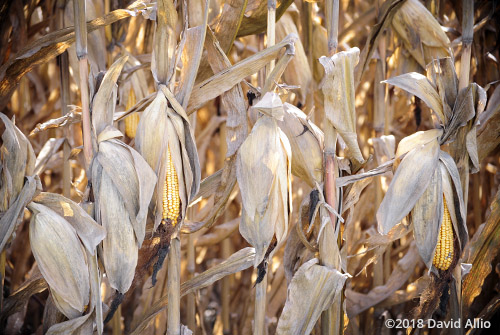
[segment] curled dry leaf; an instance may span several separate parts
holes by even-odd
[[[295,274],[288,288],[287,300],[284,308],[278,323],[276,334],[297,334],[310,334],[322,311],[326,310],[332,303],[337,295],[341,294],[343,286],[349,275],[340,273],[338,270],[319,265],[318,259],[314,258],[303,264]]]
[[[355,47],[347,51],[340,52],[334,55],[330,58],[324,56],[320,58],[320,63],[324,66],[326,79],[322,88],[325,99],[325,112],[328,120],[339,133],[350,150],[349,154],[357,164],[362,164],[364,159],[360,150],[357,138],[356,129],[355,98],[354,75],[354,68],[359,60],[359,49]]]
[[[242,195],[243,207],[242,220],[240,224],[240,233],[256,250],[255,267],[262,261],[273,237],[276,236],[278,245],[286,237],[288,229],[289,209],[291,205],[291,181],[290,177],[291,171],[291,150],[289,142],[285,134],[278,127],[275,119],[264,115],[256,123],[250,134],[240,148],[237,160],[237,179]],[[259,178],[259,184],[254,181]]]
[[[43,276],[49,285],[56,304],[59,310],[70,319],[80,316],[89,304],[90,292],[89,273],[84,248],[80,242],[76,230],[61,216],[46,206],[32,202],[28,207],[33,214],[29,230],[31,248]]]
[[[317,183],[322,183],[323,145],[323,133],[316,125],[311,122],[301,110],[291,104],[283,103],[284,115],[282,121],[278,121],[278,125],[285,134],[289,140],[292,152],[292,161],[291,172],[306,182],[310,187],[314,187]]]
[[[25,136],[6,115],[0,112],[0,118],[5,125],[5,129],[2,135],[0,170],[0,251],[3,250],[10,239],[23,215],[25,206],[29,203],[41,186],[38,176],[34,176],[36,159],[32,146]]]

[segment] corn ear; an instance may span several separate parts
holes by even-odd
[[[177,225],[178,221],[180,221],[180,208],[181,202],[179,194],[179,184],[176,170],[173,163],[170,147],[168,147],[167,162],[166,178],[164,182],[163,191],[163,212],[162,223],[164,224],[168,222],[168,221],[175,226]]]
[[[140,117],[138,113],[134,113],[125,118],[125,134],[130,138],[135,138],[137,127],[139,123]],[[131,88],[127,100],[126,106],[126,110],[128,110],[134,106],[136,102],[136,98],[135,93],[133,88]]]
[[[437,268],[444,271],[448,269],[452,262],[454,255],[454,236],[450,212],[449,212],[445,197],[443,197],[444,209],[443,219],[439,233],[438,241],[435,252],[433,261],[433,265]]]

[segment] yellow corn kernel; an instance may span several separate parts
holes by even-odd
[[[174,226],[178,223],[180,212],[180,205],[179,186],[178,179],[171,155],[170,147],[168,147],[167,160],[167,169],[166,178],[164,183],[163,194],[163,203],[162,224],[170,220]]]
[[[439,233],[438,241],[435,252],[434,256],[433,261],[434,266],[439,269],[444,271],[448,269],[452,263],[454,252],[454,241],[453,228],[450,214],[447,205],[445,198],[443,196],[444,208],[444,212],[442,224]]]
[[[138,113],[133,113],[125,118],[125,134],[130,138],[135,138],[136,134],[137,127],[139,123],[140,118]],[[126,110],[128,110],[134,106],[136,102],[136,97],[133,89],[130,89],[130,93],[129,93],[126,105]]]

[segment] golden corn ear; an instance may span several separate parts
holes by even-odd
[[[171,154],[170,147],[168,147],[167,160],[167,169],[166,178],[164,183],[163,196],[163,206],[162,223],[166,223],[169,219],[174,226],[178,223],[180,211],[180,205],[179,186],[178,179],[175,168],[173,163]]]
[[[438,241],[433,261],[434,266],[439,269],[444,271],[449,268],[453,259],[454,249],[453,241],[454,243],[453,229],[450,215],[445,198],[443,197],[444,206],[444,210],[443,221],[440,229]]]
[[[133,113],[135,114],[130,115],[125,118],[125,134],[130,138],[135,138],[138,124],[139,124],[139,120],[140,118],[138,113]],[[133,89],[130,89],[130,93],[129,93],[126,105],[126,110],[128,110],[134,106],[136,102],[136,98],[135,93]]]

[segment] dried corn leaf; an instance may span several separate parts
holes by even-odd
[[[374,287],[366,294],[356,292],[351,289],[346,289],[346,307],[349,318],[352,318],[373,306],[375,306],[393,295],[397,290],[401,288],[414,272],[419,260],[418,254],[415,249],[416,249],[415,242],[412,242],[406,254],[400,259],[384,285]]]
[[[223,170],[221,171],[220,182],[214,193],[214,206],[210,213],[206,222],[209,228],[222,213],[236,182],[236,158],[237,152],[244,140],[246,139],[248,132],[246,113],[246,106],[242,89],[240,84],[236,84],[234,87],[221,95],[221,100],[223,108],[227,113],[226,128],[226,139],[227,150]],[[214,73],[223,71],[231,66],[230,61],[224,53],[214,35],[210,30],[205,43],[207,51],[208,61]]]
[[[284,115],[284,120],[278,122],[278,126],[286,135],[289,140],[293,154],[292,161],[291,172],[306,182],[310,187],[314,187],[317,183],[322,183],[323,145],[323,133],[316,125],[311,122],[301,110],[291,104],[283,103]]]
[[[322,311],[326,310],[332,303],[335,297],[341,294],[345,282],[349,275],[341,273],[334,269],[319,265],[319,261],[315,258],[310,260],[302,265],[295,274],[288,289],[288,296],[282,313],[278,323],[276,334],[302,334],[307,335],[311,332]]]
[[[242,19],[240,28],[238,31],[237,37],[241,37],[255,34],[260,33],[265,31],[267,26],[267,2],[258,0],[249,0],[253,3],[249,3],[247,7],[247,13],[251,9],[251,14],[245,14]],[[287,8],[292,4],[293,0],[278,0],[276,6],[276,21],[278,21],[282,15],[286,12]]]
[[[347,51],[338,53],[329,58],[324,56],[319,59],[325,70],[326,79],[322,88],[325,99],[325,111],[327,118],[339,133],[349,148],[351,157],[359,164],[363,163],[364,159],[361,153],[357,139],[356,128],[355,99],[354,76],[354,66],[359,62],[359,49],[355,47]]]
[[[378,229],[382,234],[386,234],[409,213],[428,186],[438,162],[439,152],[440,152],[438,141],[432,141],[427,144],[419,146],[408,153],[403,159],[394,176],[387,192],[377,212]]]
[[[23,217],[25,208],[32,199],[42,188],[40,180],[38,176],[32,177],[27,175],[26,181],[20,193],[7,210],[1,214],[0,223],[0,250],[3,250]]]
[[[54,58],[62,53],[74,43],[75,38],[74,31],[74,27],[68,27],[48,34],[30,43],[0,67],[0,110],[4,108],[9,101],[21,77],[33,69],[35,66],[43,64]],[[101,27],[109,25],[119,20],[133,16],[152,6],[150,5],[145,5],[142,0],[137,0],[125,9],[118,9],[102,17],[93,20],[87,23],[87,30],[89,33]]]
[[[444,113],[441,99],[433,83],[432,83],[424,76],[418,73],[412,72],[388,79],[384,82],[401,88],[423,100],[436,114],[441,124],[444,124],[446,119]]]
[[[153,75],[157,83],[164,84],[168,84],[174,72],[175,62],[175,54],[177,42],[176,26],[177,24],[177,12],[173,3],[171,0],[161,0],[157,2],[156,22],[156,26],[154,38],[154,47],[151,67]]]
[[[423,68],[433,59],[448,56],[449,54],[448,50],[450,42],[440,25],[426,7],[417,0],[407,0],[398,10],[395,14],[392,20],[392,26],[397,33],[404,42],[405,46],[410,53]]]
[[[479,296],[483,289],[483,285],[486,278],[491,272],[493,268],[492,263],[493,259],[498,256],[500,243],[500,191],[498,191],[492,201],[490,208],[490,213],[487,218],[485,223],[478,230],[470,244],[470,254],[466,262],[472,263],[472,267],[471,271],[464,279],[462,286],[462,295],[464,311],[470,311],[470,307],[477,296]],[[471,314],[463,316],[469,317]]]
[[[206,33],[209,8],[208,6],[209,2],[206,0],[204,14],[204,19],[202,25],[194,28],[187,29],[186,34],[186,40],[181,59],[183,64],[180,76],[180,83],[176,91],[176,98],[183,108],[186,108],[197,76],[203,50]]]
[[[46,206],[32,202],[28,208],[34,213],[30,225],[30,242],[34,257],[38,264],[41,272],[53,293],[55,301],[61,312],[71,319],[80,315],[89,303],[90,294],[89,273],[85,257],[85,252],[78,238],[76,230],[61,216]]]
[[[228,275],[242,271],[250,267],[254,264],[255,254],[255,249],[248,247],[240,250],[231,255],[230,257],[221,263],[216,265],[182,284],[180,295],[182,297],[197,290],[199,290],[212,284]],[[168,303],[168,296],[166,294],[156,302],[142,315],[140,320],[133,322],[131,329],[134,329],[129,333],[132,335],[137,335],[142,334],[143,331],[153,319],[156,315],[166,308]]]
[[[0,212],[4,211],[15,201],[22,189],[24,184],[24,176],[33,176],[36,159],[32,146],[25,136],[5,114],[0,113],[0,118],[5,126],[5,130],[2,135],[2,147],[0,148],[2,159],[1,163],[2,167],[2,188],[0,198]]]
[[[236,163],[237,167],[236,174],[242,197],[243,207],[242,220],[240,224],[240,233],[256,250],[255,267],[262,261],[274,235],[276,235],[278,244],[286,237],[288,226],[288,207],[291,206],[290,181],[291,168],[290,163],[291,150],[288,140],[278,127],[275,120],[267,116],[262,116],[256,123],[251,133],[241,146]],[[255,183],[256,178],[259,178],[259,183]]]
[[[129,56],[125,55],[115,61],[108,71],[106,72],[97,92],[94,97],[92,103],[92,124],[97,137],[107,126],[111,126],[113,123],[113,118],[117,95],[117,88],[116,83],[121,72]]]
[[[295,55],[283,75],[284,82],[285,82],[289,85],[299,85],[299,100],[304,106],[306,103],[306,98],[311,87],[312,75],[309,65],[308,59],[305,53],[304,48],[300,39],[298,39],[295,44]],[[286,12],[276,24],[276,37],[279,41],[283,39],[289,34],[293,33],[299,35],[299,33],[290,13]]]
[[[290,34],[282,41],[251,56],[216,74],[210,78],[195,86],[192,92],[186,112],[190,114],[195,110],[202,106],[206,102],[218,96],[232,88],[235,85],[241,82],[244,78],[253,74],[268,64],[278,56],[283,47],[292,48],[298,36],[294,34]]]
[[[74,110],[61,117],[53,119],[43,123],[38,123],[34,129],[30,132],[29,136],[33,136],[42,131],[49,129],[62,127],[73,124],[81,122],[81,113]]]
[[[93,313],[88,313],[88,314],[60,323],[54,325],[49,328],[46,334],[49,335],[62,335],[66,334],[85,335],[93,333],[93,318],[90,316],[93,316]]]

